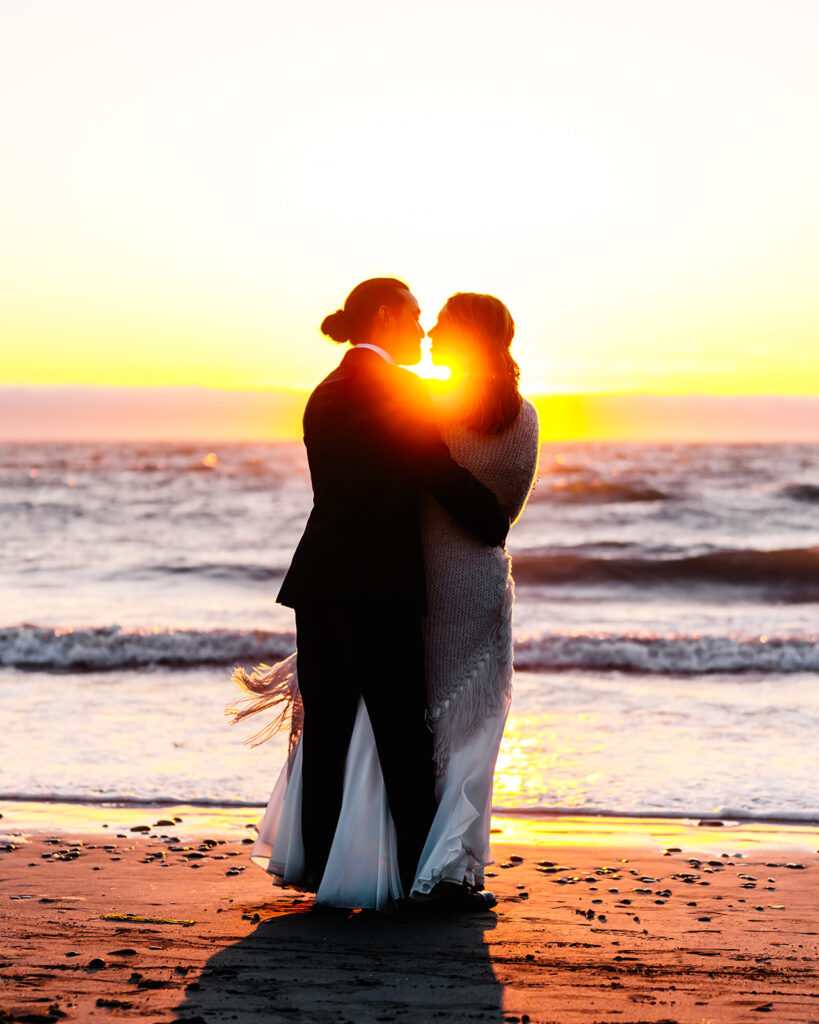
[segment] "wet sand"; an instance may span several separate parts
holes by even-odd
[[[500,900],[495,911],[470,916],[411,919],[363,913],[312,912],[312,897],[272,888],[266,875],[247,860],[254,812],[218,809],[70,807],[45,804],[3,805],[0,823],[0,904],[2,915],[0,1022],[145,1020],[152,1021],[447,1022],[688,1022],[769,1020],[804,1024],[819,1019],[817,874],[819,829],[765,825],[704,825],[680,820],[559,817],[547,819],[497,818],[491,886]]]

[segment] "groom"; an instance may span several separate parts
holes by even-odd
[[[321,330],[338,342],[352,344],[337,368],[317,386],[306,405],[303,426],[314,496],[313,507],[277,600],[296,611],[298,680],[304,707],[302,829],[309,883],[317,888],[324,872],[341,808],[345,762],[360,695],[364,700],[374,735],[398,843],[399,871],[405,895],[409,893],[435,810],[432,735],[427,726],[422,616],[427,612],[418,500],[427,491],[463,526],[488,545],[502,544],[510,523],[493,494],[453,460],[436,427],[431,403],[421,380],[399,366],[420,360],[422,331],[419,304],[403,281],[379,277],[359,284],[346,299],[344,308],[324,319]]]

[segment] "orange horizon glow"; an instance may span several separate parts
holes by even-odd
[[[0,443],[36,441],[189,441],[214,446],[226,442],[281,440],[300,440],[303,411],[309,391],[261,389],[223,390],[192,387],[130,388],[39,386],[0,387]],[[540,417],[543,442],[639,441],[756,442],[773,441],[819,441],[819,396],[747,396],[630,394],[566,395],[529,393]]]

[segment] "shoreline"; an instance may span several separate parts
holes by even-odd
[[[130,797],[93,798],[58,795],[0,797],[0,835],[4,834],[12,820],[23,831],[40,829],[52,809],[56,821],[49,827],[62,831],[81,828],[90,832],[105,826],[102,819],[129,819],[135,815],[143,817],[153,809],[164,814],[172,811],[178,816],[183,810],[188,817],[204,823],[210,821],[226,823],[238,818],[257,820],[263,815],[266,804],[247,801],[183,800]],[[546,823],[552,821],[591,822],[610,821],[652,823],[675,823],[681,827],[720,828],[726,831],[741,829],[758,829],[785,836],[814,831],[819,835],[819,819],[811,812],[789,815],[755,815],[734,811],[704,813],[664,811],[623,811],[611,809],[514,807],[492,809],[493,827],[512,820]]]
[[[272,887],[268,876],[248,861],[255,819],[245,808],[60,806],[46,803],[15,808],[5,802],[0,821],[0,936],[6,954],[0,964],[4,993],[0,1022],[42,1022],[132,1019],[212,1024],[221,1020],[317,1022],[519,1022],[656,1024],[748,1021],[770,1011],[773,1021],[807,1024],[819,1008],[818,923],[814,894],[819,860],[819,828],[699,824],[674,819],[494,817],[494,864],[487,869],[487,885],[499,898],[494,912],[416,920],[362,912],[311,913],[312,896]]]

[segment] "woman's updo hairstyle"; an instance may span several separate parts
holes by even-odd
[[[397,293],[410,290],[404,282],[393,278],[374,278],[366,280],[355,287],[346,298],[343,308],[325,317],[321,324],[322,333],[339,343],[363,341],[367,336],[378,309],[384,304],[392,309],[399,309],[403,298]]]

